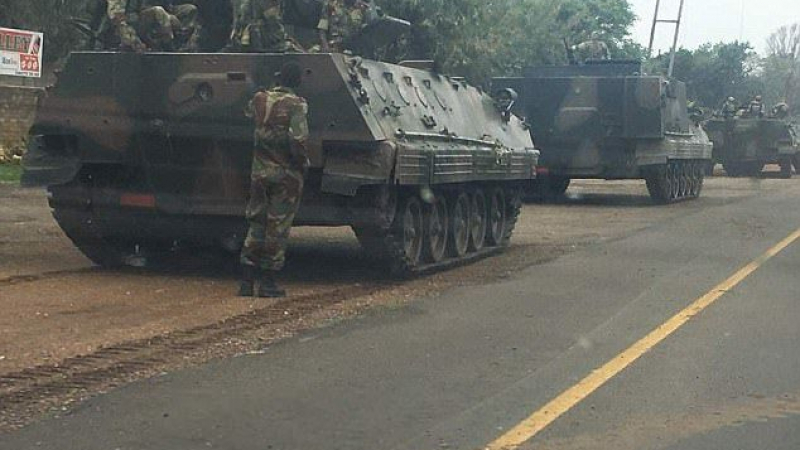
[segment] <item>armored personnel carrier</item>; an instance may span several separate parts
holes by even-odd
[[[275,73],[288,61],[298,62],[305,71],[299,93],[309,102],[311,168],[296,225],[352,227],[363,246],[385,257],[395,274],[404,274],[471,259],[507,245],[519,213],[521,190],[535,175],[538,153],[523,121],[497,108],[492,98],[466,83],[427,70],[372,61],[341,54],[141,54],[110,52],[74,52],[43,100],[31,133],[23,183],[48,187],[53,214],[64,231],[87,256],[100,265],[116,265],[137,249],[167,249],[177,242],[221,245],[236,252],[246,232],[244,215],[252,153],[253,125],[243,111],[257,87],[273,85]]]
[[[748,176],[752,177],[760,175],[766,164],[779,164],[782,178],[792,178],[792,165],[800,172],[800,143],[791,123],[783,119],[750,117],[714,117],[706,122],[706,128],[710,137],[714,144],[714,162],[722,164],[727,174],[734,177]]]
[[[591,61],[584,64],[559,67],[536,67],[525,70],[523,77],[494,79],[493,90],[512,89],[520,96],[513,109],[516,113],[525,117],[541,151],[540,178],[528,186],[531,195],[560,195],[567,191],[571,179],[645,179],[651,196],[656,203],[667,203],[699,197],[703,186],[704,172],[712,157],[712,145],[703,129],[689,117],[684,83],[657,76],[642,76],[641,63],[626,61]]]

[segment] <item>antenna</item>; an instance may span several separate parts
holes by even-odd
[[[677,19],[660,19],[660,12],[661,0],[656,0],[654,19],[652,24],[650,40],[648,48],[648,57],[652,56],[656,30],[658,24],[663,23],[674,24],[674,37],[670,57],[670,61],[667,76],[672,77],[674,71],[674,67],[681,23],[685,4],[685,0],[680,0]]]

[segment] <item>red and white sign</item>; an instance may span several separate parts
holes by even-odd
[[[42,66],[43,34],[41,33],[5,28],[0,28],[0,75],[5,75],[25,77],[41,77]]]

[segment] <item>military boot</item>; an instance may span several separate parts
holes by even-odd
[[[256,267],[249,265],[243,265],[242,270],[242,276],[238,295],[241,297],[250,297],[254,296],[255,286]]]
[[[275,271],[265,271],[261,273],[261,278],[258,293],[258,297],[263,298],[281,298],[286,296],[286,291],[278,287],[275,278]]]

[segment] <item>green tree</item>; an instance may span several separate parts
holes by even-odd
[[[571,45],[594,36],[607,41],[615,57],[641,57],[642,51],[629,38],[629,31],[635,18],[628,0],[384,0],[382,6],[387,13],[412,21],[413,30],[408,39],[385,55],[388,60],[397,60],[405,58],[437,60],[447,73],[463,75],[476,82],[482,82],[495,75],[514,75],[525,66],[543,64],[560,64],[566,62],[565,42]]]
[[[4,5],[0,9],[0,26],[25,29],[33,31],[44,32],[45,37],[44,46],[44,58],[46,62],[51,62],[63,57],[70,51],[78,47],[84,38],[70,23],[70,19],[74,17],[85,17],[87,9],[90,5],[95,4],[97,0],[3,0]]]
[[[763,70],[762,75],[765,87],[765,93],[772,102],[784,101],[788,103],[795,114],[800,113],[800,23],[789,26],[781,27],[768,38],[768,52],[762,63]]]
[[[759,76],[759,60],[749,43],[739,42],[706,44],[694,50],[680,49],[676,52],[676,60],[674,77],[687,83],[689,97],[705,106],[716,107],[728,96],[733,96],[742,101],[762,92],[763,84]],[[652,73],[666,73],[669,63],[669,53],[655,57],[648,65],[648,71]]]

